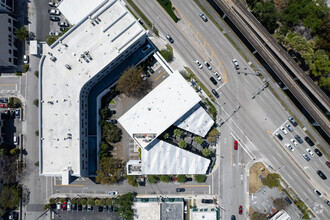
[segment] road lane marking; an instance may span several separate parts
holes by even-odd
[[[166,73],[165,69],[164,72],[158,76],[155,80],[155,81],[159,79],[160,77]]]
[[[56,184],[56,186],[86,186],[84,185],[70,185],[72,184],[68,185]]]
[[[181,187],[209,187],[209,185],[178,185]]]

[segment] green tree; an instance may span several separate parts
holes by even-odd
[[[158,182],[158,177],[155,175],[148,175],[148,181],[149,183],[154,184]]]
[[[196,136],[198,137],[194,137],[194,141],[198,144],[202,144],[204,140],[203,139],[202,137]]]
[[[326,52],[327,51],[322,50],[318,50],[315,52],[313,65],[312,72],[315,77],[326,76],[330,73],[330,61],[329,57]]]
[[[320,77],[319,84],[320,87],[328,91],[330,91],[330,77]]]
[[[160,52],[160,53],[166,61],[169,61],[173,59],[173,53],[171,53],[171,51],[167,49],[162,49]]]
[[[132,193],[128,193],[126,194],[120,195],[117,199],[116,203],[119,205],[118,212],[121,217],[126,220],[133,220],[133,212],[132,207],[134,196]]]
[[[103,107],[105,108],[100,109],[100,112],[101,118],[105,120],[108,119],[108,114],[109,112],[107,107]]]
[[[122,93],[126,95],[127,96],[137,98],[143,97],[145,95],[151,90],[152,86],[152,85],[151,81],[147,80],[142,80],[141,75],[144,75],[143,69],[141,68],[130,67],[129,69],[124,72],[117,82],[117,86],[116,87],[120,93]]]
[[[50,198],[49,200],[49,204],[55,204],[56,202],[57,201],[53,198]]]
[[[87,203],[87,205],[91,206],[95,205],[95,202],[93,198],[88,198]]]
[[[183,140],[180,140],[179,143],[179,147],[185,149],[187,147],[187,143]]]
[[[110,151],[109,153],[110,148],[109,144],[105,143],[107,142],[102,141],[100,147],[99,156],[100,158],[109,157],[110,155]]]
[[[100,205],[101,204],[101,200],[97,199],[94,201],[95,206],[96,205]]]
[[[184,175],[178,175],[177,177],[177,181],[180,183],[182,183],[186,182],[186,176]]]
[[[83,198],[82,200],[81,198],[81,205],[86,206],[87,204],[87,199]]]
[[[34,105],[38,107],[39,107],[39,99],[35,99],[33,102]]]
[[[13,186],[9,187],[10,186],[4,186],[1,192],[0,201],[0,203],[3,209],[6,210],[15,210],[18,206],[21,193],[21,190],[18,186],[17,188]]]
[[[218,134],[219,136],[219,131],[215,128],[213,128],[208,134],[207,141],[212,142],[210,143],[215,143],[217,140]]]
[[[132,186],[137,187],[138,185],[137,180],[136,182],[137,176],[131,175],[127,175],[128,184]]]
[[[260,23],[272,34],[273,34],[276,29],[278,25],[277,24],[278,14],[273,1],[260,1],[256,3],[254,8],[252,10],[253,13]]]
[[[97,175],[96,180],[97,183],[106,184],[111,184],[116,183],[118,182],[120,178],[120,174],[122,169],[122,161],[118,159],[116,159],[112,157],[103,157],[99,162],[99,164],[100,170],[97,171]]]
[[[43,206],[43,210],[47,210],[51,209],[51,204],[46,204]]]
[[[182,133],[180,129],[176,129],[174,130],[174,134],[176,137],[180,137]]]
[[[158,176],[161,181],[164,182],[170,182],[171,179],[170,176],[166,175],[162,175]]]
[[[100,206],[105,206],[106,204],[106,200],[105,199],[101,199],[100,202]]]
[[[18,148],[14,148],[10,150],[10,154],[14,156],[15,156],[19,155],[20,151],[20,149]]]
[[[165,133],[163,137],[164,137],[164,138],[166,141],[169,137],[169,133]]]
[[[62,204],[66,201],[65,198],[60,198],[60,203]]]
[[[112,205],[112,199],[108,198],[106,200],[106,205],[108,206]]]
[[[206,178],[206,175],[194,175],[194,180],[199,183],[201,183],[205,182]]]
[[[103,138],[109,143],[116,143],[120,141],[121,139],[122,131],[115,125],[111,123],[105,123],[102,128],[102,138]]]
[[[20,27],[20,28],[15,30],[14,33],[16,37],[18,40],[23,41],[28,37],[28,32],[24,26]]]
[[[209,157],[211,155],[211,151],[207,148],[205,148],[202,150],[202,154],[206,157]]]

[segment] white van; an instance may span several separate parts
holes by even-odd
[[[19,143],[19,138],[16,136],[14,136],[13,142],[14,140],[14,145],[18,145]]]

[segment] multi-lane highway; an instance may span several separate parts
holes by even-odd
[[[318,179],[314,182],[309,181],[318,177],[311,174],[310,179],[306,178],[302,170],[307,166],[300,161],[295,162],[277,142],[272,133],[278,129],[287,119],[288,113],[275,98],[267,88],[262,91],[252,100],[252,94],[262,86],[263,82],[254,75],[237,74],[231,60],[236,57],[242,70],[249,72],[255,72],[244,61],[234,49],[223,35],[210,20],[206,23],[199,17],[200,9],[193,3],[188,4],[184,1],[172,1],[179,13],[184,15],[176,25],[156,2],[141,0],[135,2],[154,24],[164,37],[168,32],[176,42],[173,44],[175,56],[181,56],[208,88],[216,88],[221,97],[216,101],[221,118],[227,121],[220,128],[221,135],[220,140],[220,152],[219,157],[221,162],[221,157],[235,159],[230,151],[232,134],[238,139],[248,155],[252,158],[266,158],[275,171],[279,172],[288,183],[306,203],[317,214],[320,219],[330,219],[328,208],[324,206],[324,202],[313,193],[314,187],[327,189],[328,180],[322,182]],[[243,219],[248,210],[246,206],[248,202],[243,194],[244,187],[241,189],[232,187],[242,178],[243,168],[237,171],[222,170],[218,168],[208,180],[214,183],[212,193],[220,195],[221,201],[221,207],[225,210],[222,214],[228,217],[233,213],[237,215],[239,205],[243,205],[244,211]],[[209,78],[213,73],[204,67],[201,71],[194,62],[197,59],[201,61],[208,60],[214,68],[221,67],[211,59],[208,50],[204,45],[209,45],[221,60],[228,75],[228,83],[220,88],[212,84]],[[207,44],[199,42],[195,37],[201,35]],[[246,184],[246,180],[243,175],[242,183]],[[234,179],[226,181],[228,175]],[[221,165],[226,165],[231,164],[225,162]],[[239,160],[245,161],[238,155]],[[259,66],[256,61],[254,65]],[[194,33],[195,29],[199,34]],[[314,186],[315,182],[319,185]],[[193,29],[188,26],[193,26]]]

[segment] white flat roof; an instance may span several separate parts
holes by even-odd
[[[63,0],[59,3],[58,8],[68,21],[68,22],[72,24],[76,24],[80,21],[92,11],[101,4],[110,1],[108,0],[92,0],[94,1],[88,0]]]
[[[141,154],[141,160],[142,174],[149,175],[164,174],[205,174],[210,163],[209,159],[203,157],[185,150],[166,142],[157,139],[146,148],[142,149]]]
[[[180,128],[203,137],[207,134],[211,127],[213,126],[214,122],[213,120],[200,104],[198,104],[195,106],[188,112],[176,122],[175,121],[174,125]]]
[[[192,220],[212,220],[217,219],[217,215],[216,211],[208,212],[198,212],[200,211],[196,212],[192,211],[192,208],[190,212],[191,213],[190,218]]]
[[[134,134],[154,134],[154,137],[157,137],[200,101],[201,99],[192,87],[185,80],[178,71],[176,71],[171,75],[130,109],[121,117],[118,119],[119,123],[123,126],[130,136],[134,137]]]
[[[92,16],[96,15],[99,19],[98,24],[92,25],[90,19],[87,19],[78,26],[77,25],[70,30],[61,38],[62,42],[57,44],[55,43],[52,48],[45,44],[43,46],[43,52],[46,56],[42,66],[42,77],[41,81],[42,103],[40,103],[42,111],[41,119],[42,119],[42,151],[42,174],[47,175],[61,175],[64,168],[71,167],[73,171],[72,175],[80,175],[80,136],[81,132],[80,105],[80,94],[82,87],[105,67],[120,55],[122,51],[129,47],[141,38],[145,36],[145,31],[135,19],[127,10],[121,1],[109,1],[96,11]],[[88,51],[92,59],[88,63],[79,57],[84,51]],[[51,56],[56,57],[56,62],[50,60]],[[71,70],[66,68],[65,64],[71,65]],[[84,105],[89,104],[85,101]]]

